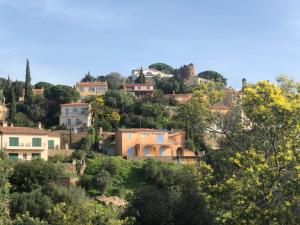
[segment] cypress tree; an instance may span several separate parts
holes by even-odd
[[[31,84],[31,80],[30,69],[29,60],[27,59],[26,69],[25,84],[25,88],[24,103],[28,105],[31,105],[33,101],[33,94]]]
[[[10,107],[11,105],[10,110],[10,118],[12,121],[15,117],[16,113],[16,104],[15,91],[13,87],[12,86],[10,93],[11,91],[11,103]]]
[[[4,99],[5,103],[11,103],[11,93],[12,83],[8,75],[8,78],[5,84],[4,90],[3,91],[3,95],[5,99],[5,101]]]
[[[146,78],[143,72],[143,70],[141,67],[139,74],[139,75],[136,80],[135,83],[144,84],[146,82]]]

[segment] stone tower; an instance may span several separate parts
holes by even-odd
[[[185,79],[190,79],[188,78],[196,76],[196,71],[195,67],[193,63],[190,63],[190,64],[182,66],[179,70],[179,72],[180,76],[184,78]]]

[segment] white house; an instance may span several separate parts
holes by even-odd
[[[87,127],[91,126],[92,120],[91,112],[90,111],[90,107],[88,103],[76,102],[77,103],[73,103],[61,104],[61,112],[59,117],[60,123],[60,125],[65,125],[68,129],[73,128]]]
[[[142,68],[143,73],[146,77],[151,78],[157,77],[161,78],[168,77],[173,77],[173,74],[169,74],[152,68],[148,68],[146,69]],[[141,68],[137,69],[133,69],[132,72],[132,76],[135,80],[139,75],[141,70]]]

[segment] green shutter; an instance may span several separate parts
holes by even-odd
[[[32,146],[35,147],[41,147],[41,138],[32,138]]]
[[[12,160],[18,160],[18,153],[9,153],[9,159]]]
[[[10,137],[9,140],[9,146],[19,146],[19,138],[17,137]]]
[[[48,140],[48,149],[54,149],[54,140]]]
[[[32,159],[37,159],[41,158],[41,154],[39,153],[32,153]]]

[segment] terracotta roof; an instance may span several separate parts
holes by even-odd
[[[124,129],[118,129],[118,132],[131,133],[145,132],[152,133],[152,132],[159,133],[163,133],[161,132],[172,134],[178,133],[182,131],[183,130],[170,131],[157,129],[143,128],[126,128]]]
[[[46,131],[48,132],[48,136],[51,137],[60,137],[60,134],[56,132]]]
[[[156,129],[142,128],[126,128],[128,129],[124,128],[126,129],[118,129],[119,132],[168,132],[168,131]]]
[[[76,86],[107,86],[107,83],[105,82],[78,82],[77,81]]]
[[[72,103],[68,103],[62,104],[59,106],[88,106],[88,103],[76,102]]]
[[[59,136],[59,134],[47,131],[43,129],[34,128],[28,127],[5,127],[1,126],[0,129],[0,133],[5,134],[21,134],[26,135],[26,134],[30,135],[34,134],[35,135],[44,135],[55,136]]]

